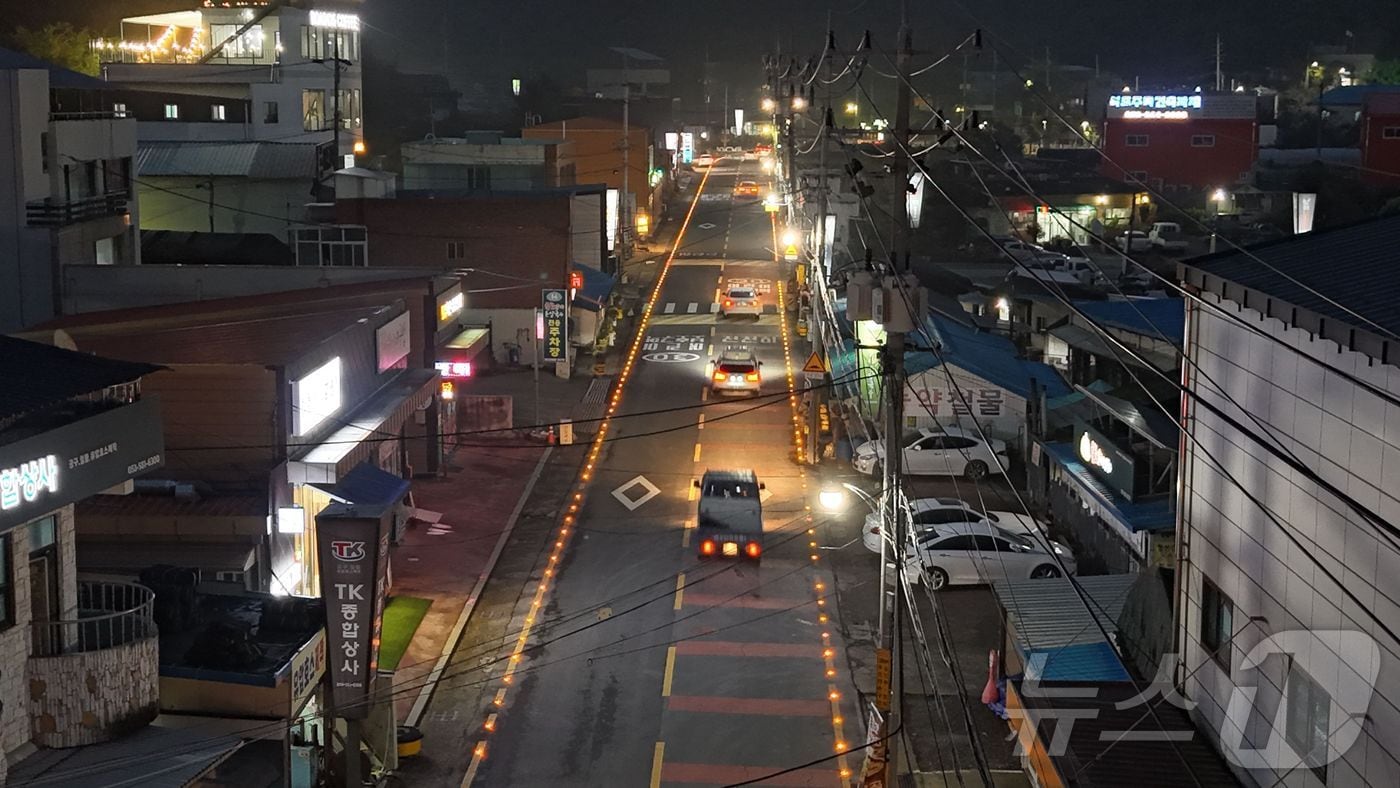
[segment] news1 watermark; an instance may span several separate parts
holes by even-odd
[[[1381,648],[1368,634],[1349,630],[1287,630],[1265,637],[1241,656],[1227,673],[1209,652],[1198,651],[1179,682],[1173,676],[1179,661],[1176,654],[1164,655],[1151,682],[1138,684],[1136,695],[1110,704],[1115,711],[1143,710],[1120,730],[1102,729],[1097,737],[1105,749],[1127,742],[1188,743],[1201,733],[1176,715],[1158,715],[1157,710],[1168,705],[1189,713],[1199,705],[1180,691],[1179,684],[1199,687],[1198,697],[1215,697],[1212,712],[1193,715],[1202,724],[1215,726],[1213,741],[1227,761],[1240,769],[1281,771],[1322,767],[1342,757],[1360,739],[1381,663]],[[1043,683],[1040,679],[1053,652],[1038,652],[1032,656],[1018,691],[1031,709],[1007,708],[1019,756],[1027,755],[1039,739],[1039,747],[1049,757],[1065,756],[1077,722],[1098,719],[1109,704],[1097,702],[1102,685],[1075,686],[1073,682]]]

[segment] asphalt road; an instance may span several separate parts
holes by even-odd
[[[731,200],[736,179],[766,181],[752,162],[711,172],[657,298],[634,373],[628,381],[577,521],[577,535],[564,554],[532,638],[547,643],[519,664],[508,701],[498,710],[488,754],[478,762],[472,784],[486,786],[638,786],[725,785],[828,759],[778,776],[767,784],[836,786],[841,768],[858,768],[859,758],[836,755],[859,730],[838,622],[827,620],[832,575],[812,547],[806,480],[795,459],[788,365],[796,372],[803,358],[785,358],[784,321],[777,308],[782,275],[772,257],[773,225],[757,200]],[[765,553],[760,563],[723,559],[700,560],[691,533],[697,508],[692,483],[708,468],[751,468],[764,483]],[[759,397],[721,398],[708,392],[705,361],[730,344],[751,346],[763,365],[763,392]],[[712,306],[729,280],[747,280],[761,292],[764,315],[720,319]],[[584,622],[597,625],[559,638]],[[474,708],[462,723],[473,725]]]

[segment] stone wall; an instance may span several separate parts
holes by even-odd
[[[103,742],[150,723],[158,713],[158,639],[153,636],[110,648],[51,657],[31,657],[28,661],[28,714],[34,743],[44,747],[59,748],[79,746]]]
[[[12,552],[12,570],[10,579],[13,597],[13,625],[0,632],[0,751],[8,755],[24,747],[31,739],[28,712],[26,672],[24,666],[29,658],[31,610],[29,565],[27,560],[29,539],[27,526],[19,526],[9,532],[10,547]],[[4,781],[8,763],[0,767],[0,782]]]

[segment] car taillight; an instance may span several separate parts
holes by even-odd
[[[727,379],[727,375],[722,371],[716,371],[713,375],[713,380],[716,382],[725,382]]]
[[[701,555],[714,555],[716,551],[716,545],[715,541],[706,539],[701,543]]]
[[[730,307],[731,307],[733,303],[730,299],[726,299],[724,303],[725,308]]]
[[[745,547],[745,551],[749,558],[758,558],[761,551],[761,546],[756,542],[748,542]]]
[[[750,373],[746,375],[746,379],[751,382],[758,382],[760,378],[758,373]]]

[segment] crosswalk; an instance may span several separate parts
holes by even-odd
[[[758,325],[779,325],[780,321],[777,306],[772,304],[763,305],[763,315],[737,315],[722,317],[720,313],[721,305],[717,302],[666,302],[653,311],[650,322],[655,325],[698,324],[711,324],[723,321],[754,323],[756,316]]]

